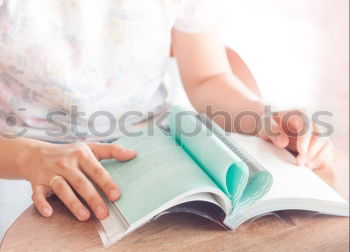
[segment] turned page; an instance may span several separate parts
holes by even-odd
[[[177,106],[173,106],[168,121],[168,125],[174,138],[182,147],[215,182],[229,197],[231,199],[233,208],[238,203],[247,184],[249,176],[249,171],[247,165],[215,135],[208,130],[208,129],[195,115],[188,112]]]

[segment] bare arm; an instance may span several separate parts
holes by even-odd
[[[219,33],[215,31],[199,34],[188,34],[179,32],[174,29],[173,36],[174,53],[178,61],[181,74],[185,89],[190,100],[194,107],[200,112],[205,112],[206,106],[211,105],[214,112],[228,112],[231,116],[231,121],[225,121],[222,116],[214,118],[219,124],[229,130],[238,130],[233,128],[233,121],[238,113],[247,110],[256,112],[259,116],[263,114],[264,106],[259,94],[255,93],[242,82],[237,76],[233,74],[230,62],[229,62],[225,47],[219,39]],[[242,120],[243,131],[247,131],[253,127],[254,122],[248,118]],[[241,74],[242,78],[246,78],[246,72],[236,70]],[[234,67],[234,62],[232,61]]]
[[[297,162],[300,165],[306,165],[311,168],[316,168],[330,162],[333,157],[333,147],[331,141],[327,138],[311,134],[313,130],[319,132],[317,125],[311,125],[308,129],[307,133],[300,135],[294,132],[303,132],[306,122],[302,116],[298,117],[290,117],[285,123],[282,119],[288,111],[277,113],[261,122],[265,122],[269,121],[269,125],[263,123],[261,129],[257,132],[256,125],[257,121],[249,115],[236,120],[241,112],[252,112],[262,118],[264,115],[264,105],[254,79],[246,65],[242,63],[241,59],[234,53],[227,54],[225,47],[221,40],[219,32],[214,30],[203,33],[193,34],[188,34],[173,30],[173,50],[178,63],[185,89],[192,104],[200,113],[208,112],[207,107],[211,107],[211,116],[216,113],[221,116],[214,116],[214,120],[227,130],[246,133],[250,132],[258,133],[258,135],[266,140],[272,141],[275,145],[281,148],[287,148],[298,153]]]
[[[231,70],[233,74],[237,76],[245,85],[246,87],[258,97],[261,98],[261,93],[257,82],[255,78],[247,65],[244,61],[239,55],[239,54],[232,49],[228,47],[226,47],[226,51]]]

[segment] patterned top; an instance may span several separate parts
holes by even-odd
[[[171,32],[173,28],[186,33],[198,33],[217,25],[219,13],[219,0],[42,0],[0,0],[0,132],[25,133],[25,136],[52,141],[69,141],[99,139],[103,136],[97,132],[108,132],[110,138],[117,131],[112,130],[114,119],[118,121],[127,111],[140,111],[144,119],[149,111],[156,111],[162,107],[167,96],[162,84],[168,61],[171,42]],[[141,121],[141,116],[123,116],[130,122]],[[76,134],[80,130],[85,134]],[[89,129],[94,124],[94,130]]]

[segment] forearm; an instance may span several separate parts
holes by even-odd
[[[46,143],[35,140],[24,138],[11,138],[5,137],[0,135],[0,178],[11,179],[26,179],[27,175],[27,170],[28,162],[30,162],[30,157],[33,149],[38,146]]]
[[[250,115],[254,113],[257,116],[262,116],[264,112],[264,106],[261,98],[257,96],[244,84],[232,74],[226,74],[218,75],[192,86],[192,89],[187,89],[187,93],[192,104],[199,113],[209,113],[210,116],[214,116],[214,120],[228,131],[245,132],[253,132],[256,128],[256,120]],[[242,112],[249,112],[246,116],[242,116]]]
[[[213,114],[229,114],[225,121],[222,116],[215,116],[214,119],[222,126],[229,130],[248,132],[255,127],[254,120],[249,120],[249,117],[243,117],[241,121],[243,127],[234,127],[237,115],[244,111],[251,111],[258,115],[263,115],[263,107],[259,90],[253,77],[248,68],[237,54],[231,50],[227,50],[220,38],[220,33],[216,28],[211,31],[195,34],[187,34],[174,30],[173,35],[173,48],[178,64],[183,83],[188,96],[193,106],[201,113],[206,112],[206,107],[211,106]]]
[[[257,82],[251,71],[248,66],[245,62],[240,56],[239,54],[232,49],[228,47],[226,47],[226,52],[232,73],[242,82],[243,82],[246,87],[257,96],[261,99],[261,92]]]

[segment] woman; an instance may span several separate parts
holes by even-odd
[[[95,115],[99,111],[104,111],[120,121],[124,114],[131,111],[139,111],[143,116],[131,118],[127,123],[135,123],[146,118],[148,113],[163,110],[167,92],[162,84],[171,47],[177,60],[184,86],[189,99],[198,112],[206,112],[209,104],[212,114],[226,112],[230,115],[230,120],[225,122],[221,117],[216,119],[223,127],[241,132],[252,132],[257,127],[251,117],[241,117],[239,127],[230,127],[241,112],[248,111],[264,117],[264,102],[236,76],[232,70],[217,28],[222,11],[222,2],[215,0],[152,0],[146,1],[124,0],[48,0],[44,1],[0,0],[0,114],[1,120],[0,153],[0,178],[28,180],[32,184],[34,204],[42,215],[48,217],[52,215],[53,209],[45,198],[54,192],[80,221],[88,220],[91,213],[78,197],[84,199],[98,219],[104,219],[108,214],[108,210],[89,179],[96,183],[113,202],[121,196],[117,186],[98,161],[113,158],[124,162],[131,159],[137,154],[120,146],[100,142],[116,138],[112,133],[103,137],[96,133],[109,129],[110,121]],[[327,162],[332,157],[332,146],[329,140],[308,132],[296,137],[290,132],[301,132],[305,125],[301,117],[294,116],[285,121],[282,117],[285,112],[266,119],[258,135],[280,147],[296,151],[298,164],[315,168]],[[92,128],[90,122],[94,118]],[[60,133],[56,132],[58,126]]]

